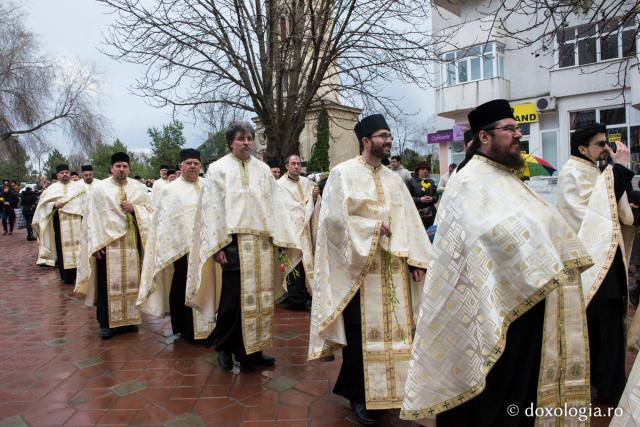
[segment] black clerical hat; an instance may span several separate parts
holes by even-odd
[[[81,171],[83,172],[88,171],[93,171],[93,169],[92,165],[82,165],[81,167]]]
[[[177,172],[173,169],[169,169],[167,172],[167,174],[168,176],[176,173]]]
[[[111,165],[112,165],[118,162],[123,162],[130,163],[130,159],[127,153],[121,152],[116,152],[118,153],[114,153],[111,157]]]
[[[70,175],[73,176],[78,176],[78,173],[74,171],[72,171]]]
[[[270,159],[266,161],[267,165],[271,168],[280,168],[280,167],[277,161],[273,159]]]
[[[161,164],[159,169],[167,169],[167,170],[171,168],[168,165],[164,164],[162,166]]]
[[[142,179],[142,177],[138,175],[135,175],[134,178],[136,180]]]
[[[503,99],[498,99],[496,100],[492,100],[477,107],[468,114],[468,120],[474,134],[477,134],[483,127],[500,120],[507,118],[515,119],[513,113],[512,109],[508,101]]]
[[[62,171],[69,171],[69,166],[65,164],[61,164],[56,166],[56,173],[58,173]]]
[[[359,142],[365,137],[368,137],[378,130],[383,129],[391,130],[382,114],[376,114],[365,117],[353,127]]]

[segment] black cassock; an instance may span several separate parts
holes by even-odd
[[[437,427],[498,427],[534,426],[535,417],[526,417],[525,410],[533,405],[534,412],[537,405],[537,388],[541,357],[545,303],[544,299],[513,322],[507,332],[506,346],[502,355],[487,376],[485,390],[475,398],[437,416]],[[507,409],[510,405],[517,405],[520,412],[515,416],[510,416]]]
[[[172,329],[174,334],[180,333],[181,337],[190,340],[194,340],[193,312],[191,308],[185,305],[185,301],[188,261],[188,256],[185,255],[173,263],[174,269],[169,298]]]
[[[587,319],[589,334],[590,357],[591,367],[591,385],[597,389],[596,398],[598,402],[611,404],[615,406],[619,400],[625,387],[625,359],[626,349],[624,325],[625,308],[627,293],[627,280],[626,269],[620,248],[618,248],[613,262],[602,283],[587,308]],[[617,163],[613,168],[615,196],[618,201],[629,187],[635,173]]]
[[[235,355],[237,360],[243,365],[248,366],[263,357],[261,351],[246,355],[242,331],[241,281],[240,262],[237,235],[233,234],[231,243],[223,249],[228,261],[223,267],[221,293],[215,327],[205,342],[205,346],[215,345],[216,352],[224,351]]]
[[[77,270],[76,268],[68,269],[64,269],[64,263],[62,247],[60,227],[60,222],[58,210],[55,210],[53,217],[53,222],[55,242],[56,251],[57,259],[57,267],[58,265],[61,280],[66,284],[74,284],[75,282]]]

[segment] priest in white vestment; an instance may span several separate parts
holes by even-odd
[[[616,409],[609,427],[640,427],[640,356],[636,356],[635,361],[630,374],[621,398]]]
[[[566,408],[576,411],[589,405],[588,340],[580,273],[593,264],[580,240],[558,212],[520,180],[514,171],[524,167],[520,151],[521,131],[507,100],[494,100],[479,106],[468,114],[474,137],[464,160],[448,183],[436,217],[437,229],[428,266],[406,384],[401,418],[422,420],[427,426],[435,417],[438,427],[464,427],[585,425],[585,419],[556,417],[553,408]],[[527,408],[540,409],[542,417],[529,417]]]
[[[168,176],[168,172],[170,167],[166,165],[161,165],[159,171],[160,175],[159,179],[155,180],[151,189],[152,198],[154,205],[158,202],[162,190],[165,186],[169,184]]]
[[[634,172],[625,167],[629,162],[630,150],[622,143],[618,142],[616,152],[612,151],[608,144],[606,127],[598,123],[579,124],[571,136],[571,156],[558,175],[557,206],[563,216],[578,235],[596,265],[582,274],[582,283],[587,309],[591,370],[591,383],[596,391],[593,401],[613,406],[617,404],[625,385],[625,322],[627,315],[626,301],[628,293],[628,266],[635,232],[633,214],[627,198],[626,190],[630,188]],[[595,162],[607,160],[607,156],[614,162],[601,172]]]
[[[317,219],[321,203],[318,186],[306,177],[300,175],[301,169],[301,160],[298,155],[294,154],[289,156],[285,164],[286,172],[277,182],[284,191],[284,204],[283,208],[292,218],[297,236],[301,246],[301,257],[289,260],[291,264],[288,268],[293,270],[286,275],[284,284],[288,294],[280,306],[294,310],[311,310],[311,296],[308,290],[313,277],[314,253],[314,243],[315,235],[314,224],[317,224]]]
[[[333,391],[348,399],[358,421],[364,424],[376,423],[382,414],[378,410],[400,407],[404,394],[404,384],[409,361],[420,291],[431,248],[428,237],[414,203],[402,178],[381,164],[382,160],[389,157],[393,141],[390,128],[381,114],[366,117],[356,125],[355,132],[363,148],[362,155],[337,165],[331,172],[324,188],[319,220],[314,269],[309,358],[316,359],[330,355],[341,348],[343,359],[341,369]]]
[[[80,232],[83,210],[85,189],[81,182],[72,181],[68,165],[58,165],[56,169],[57,182],[50,185],[41,195],[32,220],[33,230],[38,237],[39,250],[37,264],[39,265],[58,266],[61,280],[67,284],[75,284],[79,250]]]
[[[82,177],[82,181],[87,191],[91,191],[100,181],[99,179],[95,178],[94,174],[93,165],[82,165],[81,168]]]
[[[257,365],[274,365],[275,359],[262,354],[262,350],[272,346],[272,325],[274,310],[274,302],[283,291],[277,269],[279,248],[299,248],[291,221],[285,210],[281,192],[267,165],[251,155],[255,130],[247,123],[235,123],[225,130],[225,138],[231,152],[212,164],[207,171],[200,201],[197,209],[189,260],[187,287],[187,304],[201,312],[208,321],[215,321],[215,328],[205,344],[217,346],[218,361],[225,370],[233,369],[232,354],[244,369]],[[213,261],[223,266],[222,280],[216,280]]]
[[[141,323],[140,313],[136,305],[139,287],[144,247],[153,209],[151,200],[145,186],[128,177],[129,171],[129,157],[126,153],[118,152],[111,156],[111,177],[102,181],[88,194],[85,215],[82,225],[82,236],[75,292],[86,295],[86,303],[91,306],[95,302],[97,306],[97,318],[100,328],[100,334],[103,339],[108,339],[118,332],[137,331],[137,325]]]
[[[201,166],[200,152],[194,149],[183,149],[180,153],[182,175],[161,190],[161,203],[156,204],[146,244],[140,287],[137,304],[141,311],[158,316],[170,313],[173,332],[190,341],[204,339],[208,337],[212,330],[212,322],[207,321],[198,311],[185,305],[186,287],[188,261],[196,210],[204,179],[199,177]]]

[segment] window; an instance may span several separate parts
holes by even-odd
[[[542,152],[542,157],[549,163],[556,168],[559,168],[558,161],[558,152],[557,148],[558,130],[550,130],[541,132]]]
[[[613,125],[622,124],[626,123],[626,116],[624,107],[618,107],[620,108],[600,109],[600,118],[599,122],[605,125]]]
[[[570,130],[572,131],[576,129],[577,125],[581,123],[598,122],[607,126],[623,124],[627,122],[626,117],[626,107],[621,107],[607,108],[578,111],[570,113]]]
[[[441,71],[443,78],[443,85],[449,86],[487,79],[495,77],[504,77],[504,50],[502,46],[494,42],[492,42],[482,45],[477,45],[456,51],[445,53],[442,58],[444,62]]]
[[[596,122],[596,110],[586,110],[584,111],[570,112],[570,130],[573,131],[575,130],[578,124],[592,122]]]
[[[557,32],[558,52],[558,62],[560,69],[576,65],[585,65],[603,61],[636,55],[636,25],[635,16],[623,22],[619,19],[612,19],[606,22],[592,23],[562,29]]]
[[[449,155],[448,157],[449,163],[455,163],[459,165],[465,158],[464,146],[464,142],[460,141],[455,141],[448,144]]]

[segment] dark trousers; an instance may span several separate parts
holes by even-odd
[[[107,277],[106,258],[106,254],[100,259],[96,259],[96,275],[97,287],[96,294],[97,298],[96,305],[96,310],[97,320],[101,328],[109,328],[109,316],[108,299],[106,277]]]
[[[623,319],[624,309],[624,298],[599,299],[594,298],[587,308],[587,317],[589,336],[591,371],[591,383],[597,390],[597,399],[601,402],[616,405],[620,398],[625,386],[625,340]]]
[[[239,269],[232,271],[223,271],[222,278],[221,296],[216,321],[216,326],[205,342],[206,347],[214,345],[217,352],[224,351],[235,355],[237,360],[244,365],[250,365],[253,361],[262,357],[262,353],[258,352],[247,355],[244,344],[242,333],[241,283],[241,278]]]
[[[16,220],[15,212],[12,208],[2,207],[0,209],[0,213],[2,221],[2,224],[4,232],[13,232]]]
[[[55,241],[56,252],[57,258],[57,264],[59,269],[60,275],[61,280],[66,284],[74,284],[76,277],[77,268],[68,269],[64,269],[64,263],[62,247],[60,227],[60,222],[58,212],[56,211],[53,216],[53,221]]]
[[[283,304],[290,306],[292,308],[305,309],[312,298],[306,287],[306,279],[304,267],[301,261],[295,268],[298,277],[294,278],[294,274],[292,271],[287,277],[287,296],[283,302]]]
[[[187,254],[181,258],[175,261],[173,265],[174,269],[169,298],[172,329],[174,334],[180,333],[183,338],[190,340],[194,340],[193,314],[192,309],[185,305],[185,301],[188,261]]]
[[[512,323],[508,330],[505,351],[487,376],[485,390],[475,398],[437,416],[437,427],[488,427],[499,426],[503,427],[534,426],[535,417],[526,417],[525,409],[533,405],[535,411],[537,399],[537,388],[541,357],[545,304],[543,300]],[[506,409],[513,404],[518,405],[519,411],[518,416],[510,416]]]
[[[343,315],[347,345],[341,349],[343,358],[341,369],[335,385],[332,392],[346,398],[354,403],[365,403],[366,396],[365,394],[364,373],[362,339],[362,331],[360,301],[360,295],[358,291],[344,309]]]
[[[32,222],[34,213],[32,212],[27,212],[23,211],[23,216],[25,220],[26,227],[27,233],[27,237],[33,237]]]

